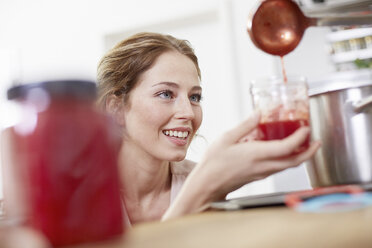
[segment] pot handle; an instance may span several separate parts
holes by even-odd
[[[371,104],[372,104],[372,95],[371,95],[367,97],[357,101],[352,104],[354,111],[359,113],[360,112],[366,107]]]

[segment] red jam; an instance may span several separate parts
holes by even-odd
[[[303,126],[309,126],[309,124],[308,120],[302,119],[298,120],[294,120],[276,121],[264,123],[260,123],[258,127],[262,134],[262,140],[276,140],[285,138],[293,133],[299,128]],[[305,150],[309,147],[310,141],[310,137],[308,137],[295,153],[297,153],[301,152]]]

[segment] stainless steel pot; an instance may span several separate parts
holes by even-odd
[[[312,187],[337,185],[342,184],[360,184],[372,182],[372,70],[367,70],[351,73],[340,73],[330,78],[316,82],[309,82],[310,107],[312,132],[312,140],[322,140],[322,146],[311,160],[307,161],[307,169]]]

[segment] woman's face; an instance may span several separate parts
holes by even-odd
[[[141,153],[143,152],[157,159],[171,161],[179,161],[184,159],[188,148],[193,137],[200,126],[202,121],[202,110],[200,104],[202,90],[195,65],[188,57],[175,51],[168,51],[159,56],[151,68],[141,75],[137,84],[130,93],[124,115],[125,121],[125,141],[124,145],[132,145],[135,149]]]

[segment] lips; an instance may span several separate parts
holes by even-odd
[[[162,130],[163,134],[167,137],[169,141],[178,146],[183,146],[188,144],[188,137],[190,136],[191,132],[192,129],[187,127],[177,127],[179,128],[167,129]]]
[[[166,136],[173,137],[181,139],[187,139],[187,138],[189,135],[189,131],[185,131],[169,130],[163,130],[163,132]]]

